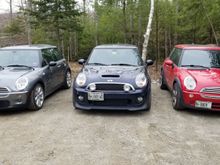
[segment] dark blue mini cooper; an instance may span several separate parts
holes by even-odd
[[[151,106],[151,81],[147,71],[147,66],[152,65],[154,61],[150,60],[147,60],[146,64],[144,64],[138,52],[138,48],[132,45],[102,45],[94,48],[92,52],[87,61],[80,59],[79,63],[83,65],[84,63],[84,66],[80,73],[77,76],[74,83],[73,92],[73,103],[76,109],[90,110],[94,109],[113,110],[127,110],[131,111],[144,110],[149,110]]]

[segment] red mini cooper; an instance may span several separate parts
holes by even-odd
[[[211,45],[176,45],[171,54],[164,62],[161,71],[160,88],[164,89],[168,88],[172,93],[172,104],[174,109],[179,110],[186,108],[201,109],[220,110],[220,47],[215,46]]]

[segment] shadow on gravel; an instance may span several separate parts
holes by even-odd
[[[220,111],[216,111],[206,110],[199,110],[191,109],[187,109],[179,112],[190,114],[188,115],[192,115],[206,117],[215,118],[219,118],[220,116]]]
[[[133,115],[133,117],[142,116],[146,114],[148,114],[151,112],[149,111],[128,111],[112,110],[88,110],[90,111],[86,110],[74,110],[81,114],[85,115],[104,116],[130,116],[132,117]]]
[[[22,115],[36,112],[38,111],[33,111],[25,109],[9,109],[7,110],[0,110],[0,117],[3,116],[7,116],[18,115]]]

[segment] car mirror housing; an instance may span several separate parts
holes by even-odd
[[[170,66],[174,64],[173,63],[171,60],[167,60],[166,59],[165,64]]]
[[[49,66],[56,66],[58,64],[54,61],[51,61],[49,64]]]
[[[79,59],[78,62],[80,65],[85,65],[83,64],[87,61],[84,59]]]
[[[147,66],[149,66],[154,64],[154,61],[150,59],[146,61]]]

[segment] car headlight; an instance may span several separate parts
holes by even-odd
[[[147,82],[147,79],[144,73],[141,73],[136,76],[136,81],[135,79],[136,85],[140,88],[141,88],[145,86],[146,86]]]
[[[184,80],[184,84],[187,89],[190,90],[194,90],[196,87],[196,82],[194,78],[190,76],[187,76]]]
[[[77,76],[76,81],[76,82],[78,86],[82,86],[85,85],[86,81],[86,75],[83,73],[81,73]]]
[[[25,77],[21,77],[17,79],[15,83],[17,90],[21,90],[25,89],[28,85],[28,79]]]

